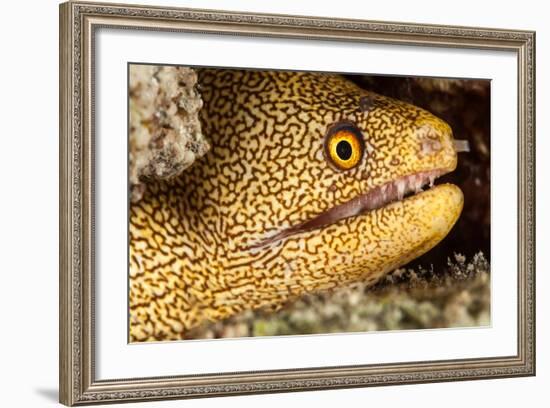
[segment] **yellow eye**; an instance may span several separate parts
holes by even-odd
[[[358,165],[362,158],[364,151],[364,142],[362,133],[352,122],[339,122],[329,128],[325,137],[325,154],[328,160],[337,168],[341,170],[349,170]]]

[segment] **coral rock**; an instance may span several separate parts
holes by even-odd
[[[130,130],[129,145],[130,154],[129,173],[131,193],[131,200],[136,203],[145,192],[147,180],[169,179],[178,175],[209,150],[210,146],[201,131],[199,113],[203,103],[199,93],[196,89],[197,75],[192,68],[145,65],[131,65],[129,87]]]

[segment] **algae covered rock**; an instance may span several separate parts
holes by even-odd
[[[129,173],[131,196],[133,202],[138,201],[144,193],[147,180],[167,179],[178,175],[209,150],[210,146],[202,133],[199,118],[199,113],[203,103],[200,95],[196,88],[197,74],[193,69],[184,67],[145,65],[130,65],[129,80]]]

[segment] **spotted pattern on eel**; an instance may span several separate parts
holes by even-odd
[[[462,192],[455,185],[441,184],[424,191],[420,188],[438,176],[456,169],[457,158],[450,127],[432,114],[415,106],[363,90],[343,77],[331,74],[237,70],[205,70],[199,70],[199,81],[204,102],[201,117],[202,126],[212,145],[212,150],[176,179],[152,183],[141,201],[131,205],[129,225],[129,272],[130,342],[182,339],[192,329],[208,321],[218,321],[243,311],[260,308],[275,309],[305,293],[327,290],[361,280],[373,284],[388,272],[425,253],[445,237],[460,215],[463,203]],[[326,131],[337,123],[349,123],[359,129],[364,139],[364,153],[356,166],[344,172],[331,164],[324,147]],[[416,194],[403,198],[409,191]]]

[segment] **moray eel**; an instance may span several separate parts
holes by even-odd
[[[218,321],[243,311],[264,308],[273,310],[305,293],[327,290],[361,280],[372,285],[388,272],[425,253],[445,237],[460,215],[463,205],[463,195],[459,188],[450,184],[433,185],[434,179],[455,169],[457,158],[450,126],[427,111],[406,103],[363,90],[343,77],[334,74],[233,70],[199,70],[199,82],[204,104],[200,114],[203,131],[212,144],[212,149],[175,180],[151,183],[143,199],[130,206],[129,229],[129,272],[130,342],[181,339],[201,324]]]

